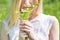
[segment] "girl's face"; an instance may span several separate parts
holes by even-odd
[[[36,3],[40,3],[40,0],[22,0],[21,2],[20,11],[23,13],[26,8],[31,8],[31,6],[32,6]],[[31,13],[29,18],[32,19],[36,16],[38,15],[37,12],[38,6],[35,6],[31,9],[33,9]]]
[[[21,9],[28,8],[32,6],[34,2],[39,2],[39,0],[22,0],[21,7]]]

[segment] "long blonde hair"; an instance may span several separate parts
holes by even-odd
[[[12,0],[12,2],[10,10],[10,21],[9,26],[10,28],[14,27],[14,25],[18,23],[19,15],[18,10],[19,12],[19,8],[20,4],[19,2],[22,0]]]

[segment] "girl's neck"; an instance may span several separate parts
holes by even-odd
[[[38,14],[31,14],[29,18],[29,20],[31,20],[38,16]]]
[[[37,11],[38,7],[36,6],[33,10],[31,14],[30,15],[29,20],[31,20],[35,18],[37,15],[38,17]]]

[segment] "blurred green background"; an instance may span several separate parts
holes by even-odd
[[[56,16],[60,23],[60,0],[43,0],[43,6],[45,15],[46,14],[48,14]],[[2,22],[7,16],[9,12],[9,8],[11,3],[10,0],[0,0],[0,27],[1,29]]]
[[[7,16],[9,11],[10,3],[10,1],[8,0],[0,0],[0,27],[1,29],[2,22]]]
[[[43,1],[44,5],[43,3],[44,12],[45,14],[49,14],[55,16],[56,16],[60,23],[60,0],[45,0]]]

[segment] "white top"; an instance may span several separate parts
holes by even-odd
[[[51,29],[52,25],[51,19],[55,16],[44,15],[46,14],[42,14],[38,16],[37,17],[30,21],[33,26],[33,28],[36,34],[39,39],[40,40],[49,40],[49,30]],[[15,26],[15,29],[14,27],[10,33],[9,32],[10,40],[18,40],[19,38],[19,32],[18,34],[19,30],[19,27],[17,26]]]

